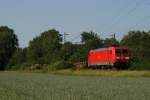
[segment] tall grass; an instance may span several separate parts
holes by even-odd
[[[69,69],[67,70],[61,70],[50,72],[52,74],[67,75],[82,76],[94,76],[109,77],[150,77],[150,71],[130,71],[128,70],[124,71],[126,70],[122,71],[107,70],[73,70]]]
[[[0,72],[0,100],[149,100],[150,96],[150,78],[118,78],[98,77],[94,77],[88,76],[90,77],[74,76],[65,76],[55,75],[36,73],[30,73],[10,72]]]
[[[132,62],[130,69],[133,70],[150,70],[150,61],[143,61],[139,62]]]

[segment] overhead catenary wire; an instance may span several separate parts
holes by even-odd
[[[132,30],[136,27],[140,26],[142,22],[144,22],[150,20],[150,15],[143,18],[143,19],[136,23],[135,24],[135,25],[130,27],[129,30]]]
[[[125,9],[129,8],[129,5],[126,5],[129,3],[125,3],[124,6],[120,6],[122,7],[118,9],[120,9],[117,15],[113,16],[114,17],[110,20],[116,21],[121,18],[119,17],[122,17],[122,14]],[[115,22],[111,24],[108,26],[109,27],[104,29],[105,31],[109,29],[108,28],[112,27],[113,26]],[[128,6],[128,7],[127,8],[127,6]]]
[[[73,42],[78,39],[79,39],[80,36],[81,38],[81,34],[79,34],[70,40],[72,41],[70,42]]]
[[[145,16],[139,21],[135,23],[136,24],[132,26],[128,29],[131,30],[132,30],[137,27],[141,26],[141,22],[143,25],[143,21],[145,24],[146,21],[150,21],[150,15],[146,15],[148,16]],[[147,4],[147,3],[146,2],[146,4]],[[149,14],[149,13],[148,12],[148,14]]]
[[[72,41],[70,42],[73,42],[78,39],[81,38],[81,34],[79,34],[70,40]],[[93,32],[93,31],[92,30],[92,32]]]
[[[142,0],[138,0],[135,4],[136,5],[132,7],[134,8],[130,9],[127,13],[123,13],[127,15],[122,15],[123,11],[120,12],[122,13],[118,13],[120,14],[116,16],[116,18],[112,19],[116,21],[110,25],[111,26],[107,28],[109,31],[110,29],[111,33],[115,26],[116,28],[117,24],[118,26],[120,22],[123,17],[126,17],[132,14],[133,12],[134,11],[141,5],[143,1]],[[129,8],[129,7],[128,6],[128,8]]]
[[[131,9],[126,13],[123,13],[123,11],[120,11],[120,12],[117,16],[112,19],[116,21],[110,25],[111,26],[106,29],[109,30],[112,32],[112,31],[114,28],[114,26],[115,28],[117,24],[118,26],[123,16],[124,17],[125,16],[126,17],[132,14],[139,6],[143,4],[143,2],[142,4],[143,0],[137,0],[139,1],[135,2],[135,6],[131,7],[133,8]],[[70,41],[72,42],[80,38],[81,36],[81,34],[76,35],[78,36],[73,37]],[[134,27],[138,25],[140,23],[136,23],[134,26]],[[122,13],[125,14],[127,15],[122,15]],[[122,10],[124,9],[123,7]],[[130,8],[129,6],[128,8]],[[126,7],[126,6],[125,5],[125,7]],[[112,34],[111,33],[111,35],[112,35]]]
[[[73,37],[70,41],[72,42],[76,40],[81,37],[81,34],[76,35],[78,36]],[[121,15],[122,11],[119,15],[120,16],[117,16],[117,18],[122,16]],[[112,18],[115,19],[116,17]],[[109,35],[107,35],[107,36],[111,36]],[[107,28],[107,30],[108,30],[108,29]],[[103,35],[104,35],[104,34],[103,33]],[[106,35],[105,35],[105,36],[106,36]]]

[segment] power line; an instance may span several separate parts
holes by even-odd
[[[132,12],[136,10],[142,3],[144,1],[140,0],[138,1],[140,2],[136,2],[134,7],[126,13],[128,17],[130,14],[132,14]],[[123,15],[125,16],[122,15],[121,17],[121,13],[118,18],[117,16],[118,20],[115,21],[109,28],[110,31],[113,31],[111,30],[115,28],[113,27],[117,27],[115,26],[118,25],[120,23],[122,16],[125,17],[127,16]]]
[[[78,35],[71,39],[71,43],[72,42],[78,39],[81,35],[82,34],[78,34]]]
[[[65,33],[63,34],[64,44],[66,43],[66,36],[70,34]]]
[[[108,29],[112,31],[113,27],[115,27],[121,21],[122,16],[124,17],[125,15],[124,16],[122,15],[122,11],[119,13],[117,17],[114,17],[114,20],[117,20],[111,25],[111,27]],[[140,1],[135,3],[135,6],[133,8],[127,12],[127,14],[129,16],[130,14],[132,14],[133,11],[135,11],[142,4],[143,1],[142,0],[139,0]],[[80,37],[80,34],[75,37],[73,39],[71,39],[71,42],[75,41],[77,39]],[[64,37],[65,38],[65,36]],[[116,38],[116,36],[115,37]],[[122,15],[122,16],[121,15]],[[64,39],[65,40],[65,39]]]
[[[71,42],[75,41],[76,40],[80,37],[80,34],[78,35],[72,39],[71,38]],[[120,17],[122,12],[119,14]],[[116,18],[115,16],[114,18]],[[117,17],[118,19],[118,16]]]
[[[73,42],[81,37],[81,34],[78,34],[78,35],[71,39],[70,41]],[[109,35],[107,35],[105,34],[105,38],[106,36],[109,37],[107,36],[111,37],[110,36],[116,39],[116,33],[113,34]],[[104,34],[101,34],[100,37],[103,36],[104,36]]]
[[[141,23],[146,21],[149,20],[150,20],[150,16],[148,16],[144,17],[141,21],[140,19],[140,22],[138,22],[133,26],[128,29],[130,30],[134,28],[141,25]]]
[[[143,19],[135,23],[136,24],[128,29],[130,30],[134,28],[141,25],[142,22],[146,22],[146,21],[150,20],[150,15],[147,16],[142,18]],[[147,4],[147,3],[146,2],[146,4]]]
[[[118,12],[117,17],[116,15],[114,16],[113,17],[111,20],[116,21],[119,19],[121,18],[119,17],[121,17],[124,10],[127,9],[127,4],[124,4],[126,5],[118,9],[122,9]],[[114,23],[110,25],[109,24],[109,28],[112,27]],[[105,29],[106,31],[108,28]],[[129,9],[129,6],[128,7]]]

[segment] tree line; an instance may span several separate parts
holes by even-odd
[[[119,41],[114,38],[108,38],[104,39],[98,35],[98,33],[92,31],[88,32],[85,32],[87,31],[81,33],[81,43],[72,43],[72,41],[70,41],[63,43],[63,37],[58,30],[54,29],[51,29],[43,32],[38,36],[34,38],[29,42],[29,46],[25,48],[20,48],[18,42],[19,42],[18,38],[13,29],[10,28],[6,26],[0,26],[0,70],[17,69],[42,69],[44,68],[49,70],[67,68],[73,67],[74,62],[87,61],[87,57],[89,50],[94,49],[108,47],[114,45],[122,46],[126,46],[129,47],[131,54],[133,65],[130,69],[150,69],[150,62],[149,64],[150,58],[150,30],[149,32],[141,31],[130,31]]]

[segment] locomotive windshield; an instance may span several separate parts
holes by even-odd
[[[116,52],[116,54],[128,54],[128,50],[122,49],[117,49]]]

